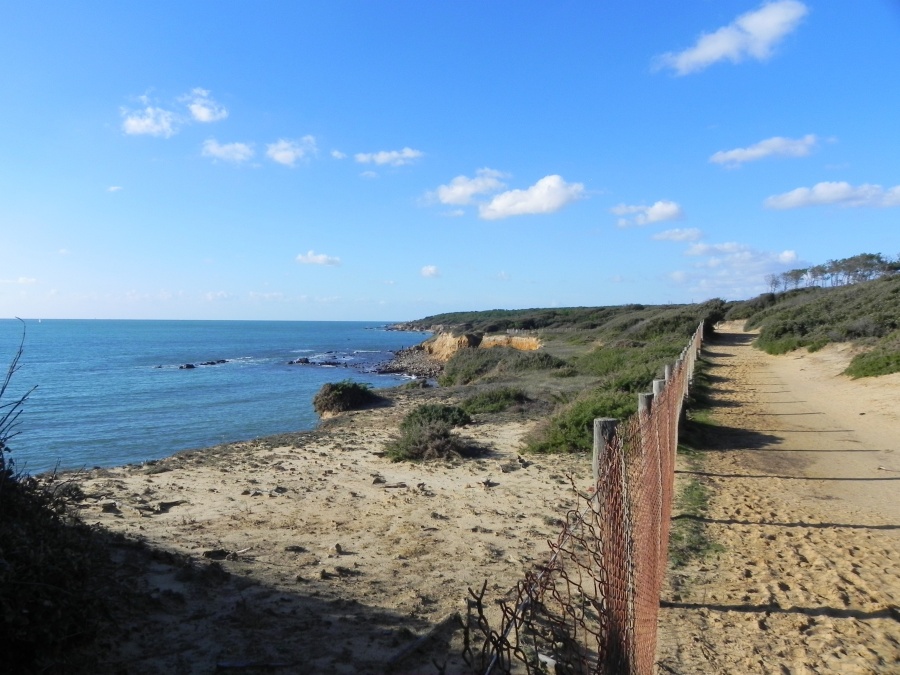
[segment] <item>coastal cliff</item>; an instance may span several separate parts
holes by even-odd
[[[377,369],[382,373],[399,373],[432,379],[438,377],[443,369],[443,365],[460,349],[475,348],[507,347],[524,351],[533,351],[542,347],[541,340],[528,336],[492,335],[484,336],[468,333],[459,335],[441,332],[429,338],[419,345],[398,351],[388,363]]]
[[[441,362],[446,362],[461,348],[481,348],[508,347],[524,351],[532,351],[540,348],[542,344],[537,338],[525,336],[495,335],[483,336],[475,334],[469,334],[455,335],[451,333],[441,333],[424,342],[422,346],[425,352]]]

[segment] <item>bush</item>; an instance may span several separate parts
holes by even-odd
[[[778,355],[795,350],[812,342],[808,337],[808,327],[801,321],[786,319],[787,320],[773,321],[763,326],[756,341],[756,346],[769,354]]]
[[[109,581],[108,556],[91,529],[79,521],[68,501],[82,496],[76,485],[62,482],[53,487],[29,476],[14,472],[14,463],[7,455],[11,450],[8,442],[17,435],[17,419],[30,392],[12,401],[2,402],[23,352],[24,332],[22,343],[11,361],[5,377],[0,380],[0,633],[3,643],[4,672],[28,673],[33,672],[96,672],[96,638],[110,627],[105,621],[110,609],[103,597]]]
[[[530,452],[547,453],[568,453],[588,451],[593,448],[593,422],[595,418],[608,418],[625,419],[637,411],[637,399],[635,395],[628,393],[595,390],[570,403],[526,439],[526,447]]]
[[[554,370],[563,375],[571,375],[575,372],[565,360],[555,357],[545,352],[535,351],[524,352],[510,347],[493,347],[491,348],[471,348],[458,350],[447,362],[439,382],[443,386],[462,385],[490,379],[494,376],[501,376],[505,374],[519,374],[524,372]]]
[[[437,421],[425,422],[418,421],[411,424],[404,429],[400,437],[388,442],[385,447],[386,456],[393,461],[418,461],[436,459],[447,459],[460,458],[479,454],[480,449],[468,443],[458,436],[452,433],[450,425]]]
[[[502,412],[512,406],[526,403],[528,399],[522,390],[511,387],[500,387],[476,394],[465,399],[461,404],[461,408],[470,414]]]
[[[337,383],[325,383],[313,399],[314,410],[319,414],[333,413],[362,408],[379,401],[381,397],[374,393],[368,385],[352,381],[348,379]]]
[[[877,376],[900,372],[900,353],[896,352],[891,353],[887,352],[870,352],[858,355],[853,358],[845,373],[853,378],[868,377]]]
[[[468,413],[458,406],[434,404],[423,404],[406,415],[400,426],[401,432],[418,425],[442,424],[450,428],[470,424],[472,420]]]
[[[502,359],[505,351],[512,351],[507,348],[495,348],[491,349],[460,349],[446,362],[443,373],[439,379],[439,384],[443,386],[463,385],[471,383],[481,378],[491,371],[495,369]]]
[[[90,646],[103,630],[108,630],[103,618],[110,612],[103,597],[109,574],[107,554],[87,526],[80,523],[64,499],[29,477],[15,477],[5,473],[0,479],[0,537],[3,569],[0,573],[0,628],[4,637],[4,661],[11,672],[92,672]]]
[[[671,342],[657,340],[649,343],[622,341],[596,349],[577,360],[577,366],[580,372],[601,378],[604,388],[615,391],[632,392],[648,391],[654,378],[661,374],[665,365],[674,363],[684,345],[682,338]]]

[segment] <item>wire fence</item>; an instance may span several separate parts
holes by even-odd
[[[675,459],[679,424],[703,338],[702,322],[675,364],[666,368],[666,378],[653,382],[653,393],[639,395],[639,411],[627,420],[597,419],[594,423],[594,489],[586,494],[578,493],[578,506],[570,511],[558,539],[550,544],[551,554],[547,563],[526,575],[499,606],[501,613],[495,629],[489,618],[494,608],[485,602],[486,582],[479,592],[470,590],[469,611],[463,656],[474,673],[496,673],[649,674],[654,672],[660,594],[666,571],[670,520],[673,500]]]

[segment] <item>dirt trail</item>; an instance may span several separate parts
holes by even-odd
[[[713,493],[705,522],[709,536],[723,547],[722,553],[671,574],[660,617],[660,673],[900,673],[900,419],[896,402],[900,397],[900,374],[855,382],[839,375],[852,355],[847,346],[831,347],[815,354],[799,353],[773,358],[751,347],[752,336],[729,323],[705,352],[711,361],[715,403],[713,449],[706,451],[699,472],[680,462],[679,482],[698,477]]]

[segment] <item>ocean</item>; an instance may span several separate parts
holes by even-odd
[[[116,466],[164,457],[183,450],[281,433],[314,429],[318,422],[311,400],[324,383],[350,379],[379,388],[403,383],[403,376],[375,374],[375,366],[390,359],[394,351],[420,343],[427,334],[385,330],[386,322],[165,321],[143,320],[25,320],[25,341],[20,366],[0,404],[9,403],[36,385],[19,418],[16,437],[9,442],[16,468],[34,474],[50,470]],[[0,320],[0,362],[4,375],[22,337],[23,324],[16,320]],[[288,365],[288,361],[307,358],[310,364]]]

